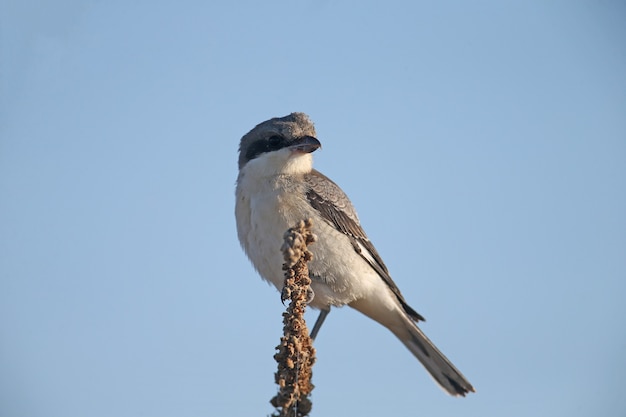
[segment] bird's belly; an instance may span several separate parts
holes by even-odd
[[[262,277],[271,283],[280,291],[284,284],[283,257],[280,249],[283,243],[283,236],[287,229],[294,226],[301,220],[313,217],[313,231],[318,240],[308,247],[313,254],[313,259],[308,265],[315,295],[310,305],[316,308],[325,308],[329,306],[341,306],[356,300],[372,291],[372,287],[382,282],[368,264],[353,250],[349,238],[321,218],[307,202],[275,195],[270,197],[266,194],[257,198],[251,198],[246,210],[250,220],[247,233],[240,233],[240,238],[247,254]]]
[[[278,204],[273,204],[269,202],[262,203],[253,201],[251,205],[250,224],[251,227],[244,244],[247,253],[253,264],[260,274],[262,278],[270,282],[280,290],[283,286],[284,280],[284,274],[282,267],[284,260],[280,249],[283,243],[283,235],[292,224],[290,224],[290,219],[278,209]]]

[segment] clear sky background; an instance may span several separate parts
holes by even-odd
[[[315,122],[323,149],[315,153],[316,167],[339,183],[357,207],[362,223],[410,304],[428,319],[422,327],[475,386],[477,393],[461,399],[444,396],[413,357],[386,329],[349,309],[333,310],[316,342],[319,358],[314,370],[313,416],[614,416],[626,414],[623,398],[626,366],[626,7],[624,1],[271,1],[267,2],[149,1],[4,1],[0,5],[0,411],[2,417],[127,417],[266,416],[273,410],[268,401],[275,394],[273,353],[282,332],[280,295],[257,276],[237,243],[233,210],[238,141],[256,123],[295,111],[307,112]]]

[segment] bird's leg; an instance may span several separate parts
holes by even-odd
[[[330,306],[326,307],[328,308],[322,309],[321,309],[320,313],[315,323],[310,335],[311,339],[315,339],[317,334],[319,331],[327,315],[329,314],[330,310]]]

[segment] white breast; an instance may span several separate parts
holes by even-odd
[[[314,232],[318,237],[318,241],[309,247],[314,257],[309,267],[313,280],[312,287],[316,295],[310,306],[321,308],[331,305],[341,306],[373,293],[388,291],[383,282],[363,258],[355,252],[348,237],[338,231],[324,220],[309,204],[306,198],[303,184],[296,180],[297,176],[281,174],[271,176],[259,174],[257,165],[248,164],[241,170],[236,191],[236,214],[238,234],[241,245],[254,266],[263,278],[272,283],[279,291],[283,288],[284,278],[282,268],[283,260],[281,250],[284,232],[302,219],[313,218]]]

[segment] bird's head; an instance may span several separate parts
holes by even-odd
[[[316,137],[314,126],[307,115],[303,113],[292,113],[287,116],[268,120],[259,124],[241,138],[239,150],[239,168],[240,172],[245,166],[248,170],[253,166],[259,175],[293,174],[310,172],[312,168],[312,158],[311,153],[322,146]]]

